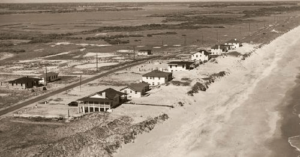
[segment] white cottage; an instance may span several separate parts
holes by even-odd
[[[149,84],[144,82],[139,82],[141,83],[133,83],[122,89],[120,91],[127,94],[127,98],[139,98],[146,94],[146,93],[149,89]]]
[[[159,70],[156,70],[152,71],[143,75],[142,76],[142,81],[147,83],[151,86],[159,85],[164,84],[171,80],[172,78],[172,73],[160,71]]]
[[[104,90],[78,100],[76,101],[79,102],[78,109],[79,109],[79,113],[84,113],[95,112],[106,111],[117,107],[127,100],[127,94],[125,93],[120,92],[111,88],[108,88]]]
[[[191,60],[195,61],[199,61],[204,62],[209,60],[209,54],[211,54],[207,51],[205,50],[201,50],[197,52],[196,52],[191,55]]]
[[[137,55],[141,56],[145,56],[152,55],[152,51],[150,50],[139,50],[137,53]]]
[[[182,61],[171,61],[173,62],[169,62],[168,65],[169,66],[168,69],[169,72],[178,71],[184,71],[192,69],[192,66],[190,65],[194,64],[194,62]]]
[[[48,82],[46,83],[55,81],[59,80],[59,76],[58,78],[59,73],[51,72],[47,72],[49,73],[44,73],[40,76],[41,80],[38,82],[41,84],[46,84],[44,83]]]
[[[228,45],[216,45],[212,47],[211,50],[211,55],[220,55],[229,51],[227,50],[230,50],[230,46]]]
[[[235,49],[242,46],[241,41],[240,43],[237,39],[234,39],[230,40],[224,43],[224,45],[228,45],[232,47],[232,49]]]

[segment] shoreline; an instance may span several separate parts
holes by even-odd
[[[284,92],[290,88],[290,82],[294,81],[292,76],[284,83],[273,86],[273,84],[286,77],[278,72],[283,69],[288,70],[287,66],[281,67],[282,62],[287,65],[289,62],[283,61],[286,55],[290,55],[291,52],[290,47],[295,47],[298,41],[300,44],[300,38],[294,37],[295,33],[300,32],[300,25],[292,30],[273,40],[270,44],[266,45],[259,49],[241,64],[248,70],[247,72],[237,71],[233,71],[234,75],[241,75],[239,76],[229,76],[213,84],[207,92],[198,94],[199,98],[195,98],[193,104],[182,111],[172,111],[170,114],[171,119],[167,123],[157,127],[147,135],[138,136],[137,141],[133,144],[126,145],[114,156],[118,157],[129,156],[135,157],[146,155],[150,157],[159,156],[184,156],[195,157],[200,155],[205,156],[219,156],[225,152],[229,155],[256,156],[268,156],[275,150],[270,150],[266,144],[278,134],[278,123],[280,119],[279,113],[275,109],[284,98]],[[193,106],[204,103],[209,100],[216,100],[216,103],[209,102],[204,106]],[[204,111],[214,114],[216,118],[209,119],[205,116],[209,114]],[[222,97],[215,97],[215,93],[226,94]],[[237,89],[227,91],[225,90],[233,86]],[[240,82],[234,82],[236,78],[241,78]],[[237,137],[231,138],[227,137],[233,134]],[[158,139],[155,141],[148,138]],[[140,150],[136,152],[131,152],[134,150]],[[285,44],[290,46],[285,48]],[[260,63],[256,66],[252,64]],[[292,56],[292,59],[297,57]],[[261,120],[266,118],[266,121]],[[245,85],[248,83],[252,85]],[[249,141],[246,143],[242,142]]]

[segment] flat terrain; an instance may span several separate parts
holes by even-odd
[[[255,157],[259,156],[282,157],[292,157],[300,154],[287,142],[289,138],[300,134],[286,134],[282,129],[284,116],[282,112],[288,105],[284,103],[287,91],[294,86],[294,80],[298,74],[297,65],[299,58],[297,47],[300,39],[294,34],[299,34],[300,19],[299,14],[300,8],[295,2],[282,2],[212,3],[127,3],[47,4],[43,5],[37,4],[1,4],[0,15],[0,82],[4,82],[24,76],[38,77],[46,70],[58,72],[61,80],[47,84],[47,91],[43,91],[41,87],[30,90],[12,90],[0,85],[0,114],[8,114],[0,119],[0,156],[68,156],[72,157],[91,156],[139,157],[144,156],[162,157],[169,156],[206,157],[232,156]],[[109,87],[118,90],[131,83],[140,82],[142,75],[155,69],[166,70],[168,61],[179,60],[189,60],[190,54],[201,49],[206,49],[234,38],[242,42],[243,46],[230,53],[239,55],[224,55],[200,65],[193,70],[173,73],[174,79],[168,84],[152,88],[144,97],[135,98],[113,110],[113,113],[96,113],[85,115],[78,113],[77,107],[67,107],[68,103]],[[197,83],[203,83],[207,77],[215,75],[220,72],[224,72],[226,76],[218,77],[205,92],[195,89]],[[142,49],[151,49],[155,58],[138,56],[135,52]],[[293,138],[292,145],[297,145],[297,139]],[[80,74],[84,80],[79,87]],[[48,120],[40,117],[53,117]],[[34,118],[16,118],[18,117],[36,117]],[[293,127],[288,125],[284,128]]]

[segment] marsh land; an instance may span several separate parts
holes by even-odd
[[[120,67],[140,63],[47,98],[1,117],[0,122],[0,156],[27,156],[72,156],[161,157],[196,157],[201,156],[208,157],[231,156],[254,157],[260,156],[273,157],[291,157],[300,155],[299,134],[300,136],[297,97],[299,80],[298,73],[300,37],[295,34],[300,34],[300,5],[295,2],[201,2],[196,3],[88,3],[36,4],[0,4],[0,82],[6,82],[23,76],[38,77],[47,69],[59,73],[60,80],[46,84],[47,90],[36,88],[32,90],[12,90],[0,85],[0,111],[32,98],[37,97]],[[66,104],[106,88],[122,89],[131,83],[140,82],[142,75],[155,69],[167,69],[169,60],[188,60],[191,54],[202,49],[210,50],[212,46],[223,43],[232,39],[238,39],[244,45],[225,55],[220,56],[200,65],[193,70],[173,72],[173,80],[165,85],[154,87],[144,97],[135,98],[115,109],[110,113],[93,113],[86,115],[79,114],[77,107],[70,107]],[[224,71],[225,76],[214,79],[205,92],[194,90],[195,84],[204,82],[204,78],[209,77]],[[145,49],[151,49],[155,58],[139,56],[135,52]],[[57,117],[48,120],[42,117]]]

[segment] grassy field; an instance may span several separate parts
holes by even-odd
[[[42,72],[45,65],[60,72],[62,80],[48,85],[50,91],[64,86],[73,82],[78,82],[79,78],[75,72],[81,72],[91,75],[95,74],[96,53],[101,66],[100,71],[108,70],[127,61],[134,60],[133,53],[117,53],[118,50],[130,50],[151,49],[155,55],[170,54],[189,54],[199,48],[210,49],[211,46],[236,38],[244,42],[254,44],[265,44],[300,24],[299,12],[296,3],[291,2],[273,3],[247,3],[136,3],[128,4],[124,3],[118,4],[88,4],[94,7],[90,9],[100,8],[107,5],[109,9],[135,7],[139,10],[90,10],[80,11],[72,10],[66,11],[68,5],[63,5],[59,7],[60,12],[54,12],[55,5],[38,6],[36,10],[29,5],[17,7],[8,5],[4,7],[12,9],[0,10],[0,73],[11,73],[11,75],[1,75],[0,79],[5,80],[16,78],[27,73]],[[37,155],[45,154],[49,155],[52,151],[65,153],[63,145],[68,145],[83,140],[79,144],[99,137],[98,133],[104,130],[102,125],[107,124],[106,115],[97,114],[85,117],[80,121],[68,124],[43,125],[31,124],[26,120],[9,118],[0,123],[0,139],[4,139],[0,146],[0,150],[6,156],[19,156],[23,153],[29,156],[35,154],[30,154],[31,150]],[[96,88],[101,85],[125,85],[140,80],[140,75],[146,71],[136,72],[124,71],[103,78],[90,85]],[[37,94],[30,91],[14,91],[0,88],[0,108],[6,107],[25,99]],[[130,119],[119,127],[127,126],[126,131],[120,131],[122,139],[131,128],[127,128],[132,125]],[[108,42],[107,39],[129,41],[129,43]],[[104,148],[102,142],[94,144],[92,141],[91,145]],[[110,147],[115,147],[115,139],[111,139]],[[112,134],[106,134],[100,138],[105,140]],[[103,152],[110,154],[111,149],[98,151]],[[150,71],[152,64],[149,63],[149,67],[143,67]],[[77,4],[70,5],[72,9],[77,8]],[[11,125],[12,121],[18,121],[16,125]],[[81,150],[90,148],[78,146]],[[44,11],[41,15],[38,11]],[[133,70],[139,70],[142,66]],[[70,142],[69,138],[75,140]],[[53,156],[62,155],[58,153]],[[287,9],[281,6],[288,6]],[[125,76],[130,77],[125,80]],[[144,114],[141,109],[140,113]]]

